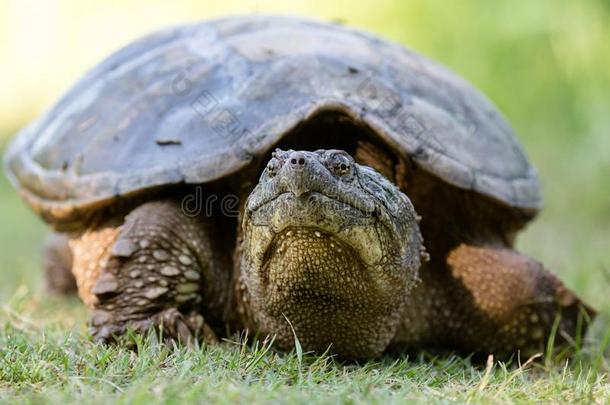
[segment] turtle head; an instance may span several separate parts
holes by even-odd
[[[381,354],[395,333],[402,308],[417,277],[422,247],[422,242],[414,209],[408,198],[389,181],[371,168],[357,164],[349,154],[341,150],[295,151],[275,150],[258,183],[247,200],[243,219],[242,278],[245,289],[245,301],[259,330],[275,336],[280,345],[288,347],[294,343],[294,333],[306,350],[325,351],[330,345],[332,352],[347,358],[366,358]]]

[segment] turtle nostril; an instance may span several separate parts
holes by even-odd
[[[298,167],[302,167],[306,165],[307,160],[303,153],[299,152],[295,152],[290,156],[289,161],[289,163],[293,166]]]

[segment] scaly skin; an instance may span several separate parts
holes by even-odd
[[[414,209],[407,197],[385,178],[372,169],[358,165],[345,152],[335,150],[311,152],[278,151],[270,161],[257,186],[249,196],[244,215],[244,237],[241,266],[247,304],[254,319],[255,327],[264,334],[276,335],[278,344],[289,348],[294,342],[292,327],[305,348],[322,351],[332,344],[332,351],[346,358],[369,358],[381,354],[395,334],[406,298],[417,277],[422,251],[422,243]]]
[[[428,263],[421,270],[421,282],[412,291],[400,325],[391,345],[398,350],[435,347],[456,349],[464,353],[493,354],[498,358],[507,358],[517,353],[525,359],[537,353],[544,353],[553,325],[557,322],[556,343],[565,342],[567,336],[572,339],[579,333],[583,333],[595,313],[585,305],[552,274],[536,261],[509,248],[498,246],[476,246],[461,244],[449,253],[445,266],[441,268],[428,267]]]
[[[113,218],[89,229],[79,237],[70,241],[74,259],[72,271],[75,276],[80,296],[92,311],[91,323],[92,333],[97,340],[111,341],[131,327],[142,332],[152,328],[162,327],[166,336],[187,342],[200,337],[208,341],[215,341],[216,337],[202,315],[219,317],[229,290],[229,277],[218,246],[212,241],[213,228],[206,218],[189,217],[182,212],[180,203],[169,199],[141,204],[124,218]]]
[[[452,242],[465,224],[451,220],[452,211],[438,211],[450,201],[437,200],[414,182],[403,188],[412,196],[415,205],[428,215],[421,224],[408,197],[378,171],[356,163],[345,151],[323,150],[312,152],[277,150],[245,203],[235,253],[219,231],[218,225],[212,219],[186,216],[177,200],[163,200],[143,203],[126,216],[108,218],[70,241],[74,258],[72,267],[81,297],[92,310],[93,336],[109,342],[130,327],[143,331],[161,326],[167,337],[187,341],[194,339],[217,340],[213,331],[222,332],[225,322],[234,328],[250,328],[262,335],[274,335],[280,347],[291,348],[296,334],[305,350],[330,351],[348,359],[368,359],[387,351],[435,346],[507,357],[518,351],[527,356],[543,349],[558,316],[558,340],[575,336],[582,316],[584,328],[594,313],[539,263],[514,251],[501,233],[481,232],[480,242],[466,236],[460,244]],[[375,166],[390,177],[393,167],[375,158],[375,150],[360,149],[361,162],[372,156]],[[432,260],[427,262],[419,225],[433,245]],[[50,271],[58,261],[48,260]],[[61,257],[53,247],[53,257]]]

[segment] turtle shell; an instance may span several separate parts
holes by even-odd
[[[171,184],[209,182],[239,171],[259,156],[265,154],[293,128],[317,114],[329,110],[338,111],[369,127],[398,154],[411,156],[418,165],[452,185],[477,192],[516,209],[535,212],[541,203],[537,176],[510,127],[492,103],[461,78],[440,65],[394,43],[343,26],[288,17],[250,16],[221,19],[165,30],[143,38],[116,52],[85,75],[45,114],[21,131],[10,144],[5,159],[6,173],[30,205],[49,222],[65,222],[88,210],[110,204],[120,197]]]

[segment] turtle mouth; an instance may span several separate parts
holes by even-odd
[[[316,205],[323,204],[328,208],[334,208],[337,210],[359,211],[363,216],[370,217],[375,217],[378,213],[378,209],[373,202],[359,198],[342,195],[331,196],[315,191],[311,191],[298,196],[291,192],[282,192],[272,197],[258,201],[248,206],[249,211],[255,212],[279,200],[284,203],[307,204]]]
[[[363,263],[367,265],[374,265],[381,259],[383,247],[379,238],[379,227],[384,225],[380,218],[380,211],[375,209],[369,210],[363,210],[352,204],[332,198],[317,192],[311,192],[298,197],[291,193],[283,193],[261,205],[254,211],[248,213],[249,217],[245,223],[251,233],[250,238],[254,242],[251,247],[254,255],[262,266],[275,249],[278,238],[289,236],[302,230],[312,230],[314,236],[318,233],[327,238],[331,236],[339,242],[348,246],[358,253]]]
[[[275,233],[281,232],[289,226],[319,226],[324,230],[339,231],[341,227],[347,226],[346,222],[362,224],[373,224],[380,214],[379,209],[373,204],[368,205],[368,201],[358,204],[357,200],[341,199],[318,192],[308,192],[298,197],[291,192],[283,192],[274,197],[254,206],[248,210],[249,219],[258,225],[270,225]]]

